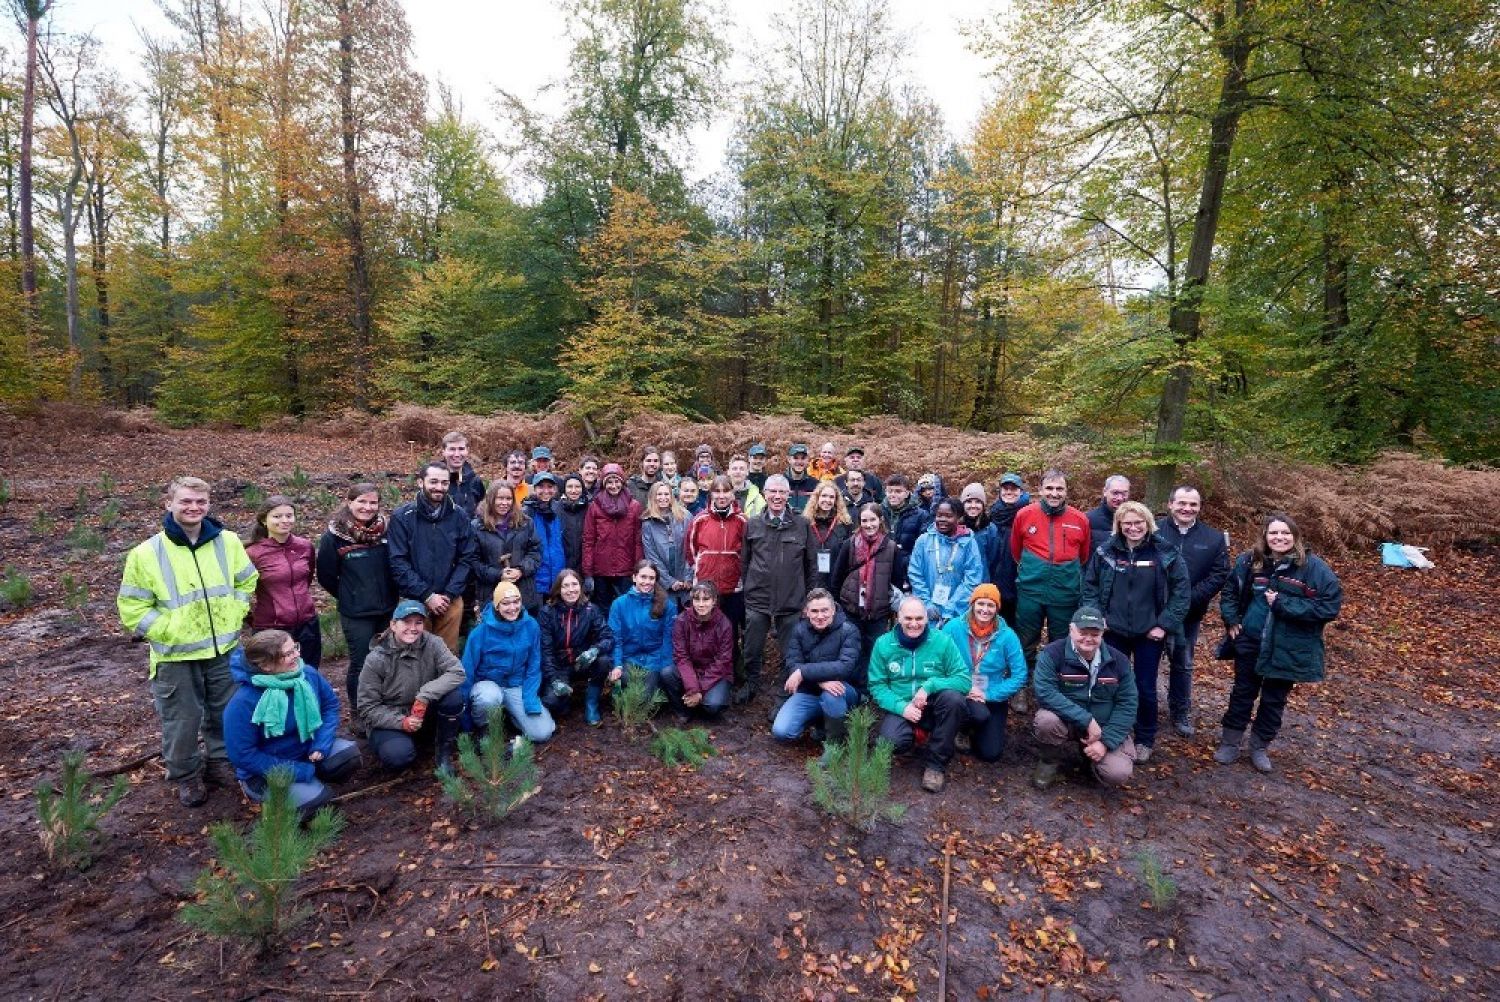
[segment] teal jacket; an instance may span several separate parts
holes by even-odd
[[[1007,700],[1022,688],[1027,680],[1027,667],[1021,643],[1015,631],[1002,620],[998,620],[995,633],[978,666],[985,683],[985,698],[987,702],[1002,702]],[[954,643],[965,663],[973,671],[970,624],[968,614],[946,623],[942,630]]]
[[[1110,751],[1118,749],[1132,732],[1137,717],[1138,693],[1131,663],[1126,656],[1107,644],[1101,643],[1101,665],[1092,684],[1087,666],[1075,651],[1068,637],[1049,644],[1038,653],[1033,678],[1033,688],[1041,707],[1051,711],[1079,731],[1086,730],[1091,719],[1101,727],[1103,744]]]
[[[970,672],[965,660],[949,637],[930,626],[922,643],[913,650],[906,649],[898,640],[899,626],[877,639],[872,650],[868,673],[869,688],[873,701],[883,710],[898,715],[902,713],[920,687],[930,696],[946,688],[967,695],[971,686]]]
[[[1264,593],[1268,588],[1278,593],[1276,604],[1269,609],[1261,637],[1255,671],[1262,676],[1299,682],[1320,681],[1324,678],[1324,626],[1339,616],[1343,595],[1340,581],[1326,562],[1309,553],[1304,562],[1284,561],[1271,568],[1253,566],[1253,554],[1247,552],[1238,558],[1220,597],[1220,609],[1226,626],[1241,625],[1252,603],[1265,603]]]

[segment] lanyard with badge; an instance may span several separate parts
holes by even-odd
[[[958,545],[956,534],[953,538],[948,554],[948,561],[946,565],[942,564],[941,545],[941,534],[937,533],[932,544],[936,551],[936,557],[940,582],[935,588],[932,601],[937,607],[944,607],[948,605],[951,595],[951,586],[949,582],[943,579],[948,578],[954,571],[956,564]]]

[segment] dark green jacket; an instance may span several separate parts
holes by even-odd
[[[1084,572],[1082,592],[1082,605],[1092,605],[1102,611],[1108,621],[1114,585],[1126,574],[1150,572],[1154,581],[1154,609],[1150,610],[1154,625],[1162,628],[1168,636],[1183,639],[1183,622],[1191,601],[1191,584],[1185,563],[1177,550],[1149,536],[1137,550],[1130,550],[1121,536],[1113,533],[1105,543],[1096,549]],[[1150,567],[1139,567],[1140,561],[1149,561]]]
[[[1086,730],[1091,719],[1100,725],[1103,743],[1108,750],[1115,751],[1132,732],[1137,716],[1138,696],[1133,669],[1127,657],[1108,645],[1101,643],[1101,665],[1094,682],[1090,684],[1088,666],[1073,649],[1070,639],[1064,638],[1049,644],[1038,653],[1033,676],[1033,688],[1041,707],[1051,711],[1080,731]]]
[[[1336,575],[1323,560],[1309,553],[1304,562],[1287,561],[1272,568],[1252,566],[1253,554],[1246,552],[1237,559],[1220,597],[1220,610],[1226,626],[1240,626],[1252,602],[1264,602],[1264,592],[1269,589],[1278,592],[1276,604],[1270,608],[1262,635],[1256,670],[1261,676],[1300,682],[1322,681],[1324,674],[1324,627],[1338,616],[1342,602],[1342,587]]]

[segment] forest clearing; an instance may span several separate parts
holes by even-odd
[[[1221,629],[1212,613],[1199,644],[1195,739],[1169,736],[1122,790],[1105,791],[1077,776],[1045,793],[1026,783],[1036,745],[1018,716],[1002,763],[957,758],[943,795],[922,793],[916,763],[897,762],[891,789],[906,818],[857,837],[812,804],[805,765],[816,745],[776,746],[760,704],[733,711],[711,732],[716,753],[698,769],[664,767],[639,739],[569,718],[537,756],[541,789],[499,827],[476,827],[451,808],[425,766],[390,782],[368,763],[336,805],[349,825],[296,886],[310,916],[268,957],[189,929],[177,917],[212,855],[206,826],[221,817],[248,826],[254,811],[237,791],[216,790],[205,809],[183,810],[162,778],[143,649],[122,632],[113,609],[123,555],[158,525],[163,483],[185,471],[213,482],[214,513],[236,532],[249,528],[246,487],[296,492],[300,534],[318,533],[335,496],[354,479],[371,479],[409,498],[412,471],[450,420],[468,429],[482,473],[510,446],[547,441],[566,467],[584,443],[564,413],[465,419],[405,406],[388,418],[173,432],[146,414],[58,408],[0,421],[0,465],[9,495],[0,509],[0,561],[30,581],[33,598],[0,606],[0,667],[13,695],[0,717],[0,828],[7,846],[0,874],[0,980],[15,998],[613,998],[936,999],[942,977],[949,997],[1350,999],[1493,997],[1500,988],[1495,719],[1500,707],[1482,657],[1497,641],[1497,475],[1391,454],[1365,469],[1201,467],[1206,520],[1230,529],[1240,550],[1248,518],[1264,505],[1295,511],[1345,584],[1344,614],[1328,630],[1328,681],[1296,690],[1274,774],[1212,762],[1212,738],[1229,686],[1229,666],[1211,659]],[[1104,472],[1085,447],[1061,451],[1023,436],[954,432],[878,419],[843,433],[768,417],[705,426],[649,414],[624,425],[618,457],[649,441],[668,446],[863,438],[875,471],[922,466],[990,483],[1001,469],[1063,463],[1087,497]],[[55,774],[66,748],[86,748],[88,770],[129,777],[130,793],[102,823],[105,839],[93,867],[80,874],[50,868],[38,839],[32,787]],[[1377,542],[1395,535],[1433,549],[1434,571],[1381,568]],[[327,659],[328,678],[342,682],[342,661]]]

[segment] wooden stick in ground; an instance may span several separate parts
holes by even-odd
[[[158,750],[138,757],[116,766],[91,773],[92,777],[96,779],[109,778],[114,776],[132,772],[154,760],[161,757],[162,752]]]
[[[332,798],[331,803],[343,802],[370,794],[409,781],[412,777],[407,775],[370,786],[348,792]]]
[[[952,851],[945,845],[943,860],[943,874],[940,935],[940,959],[938,989],[937,997],[940,1002],[946,1002],[946,980],[948,956],[949,897]]]

